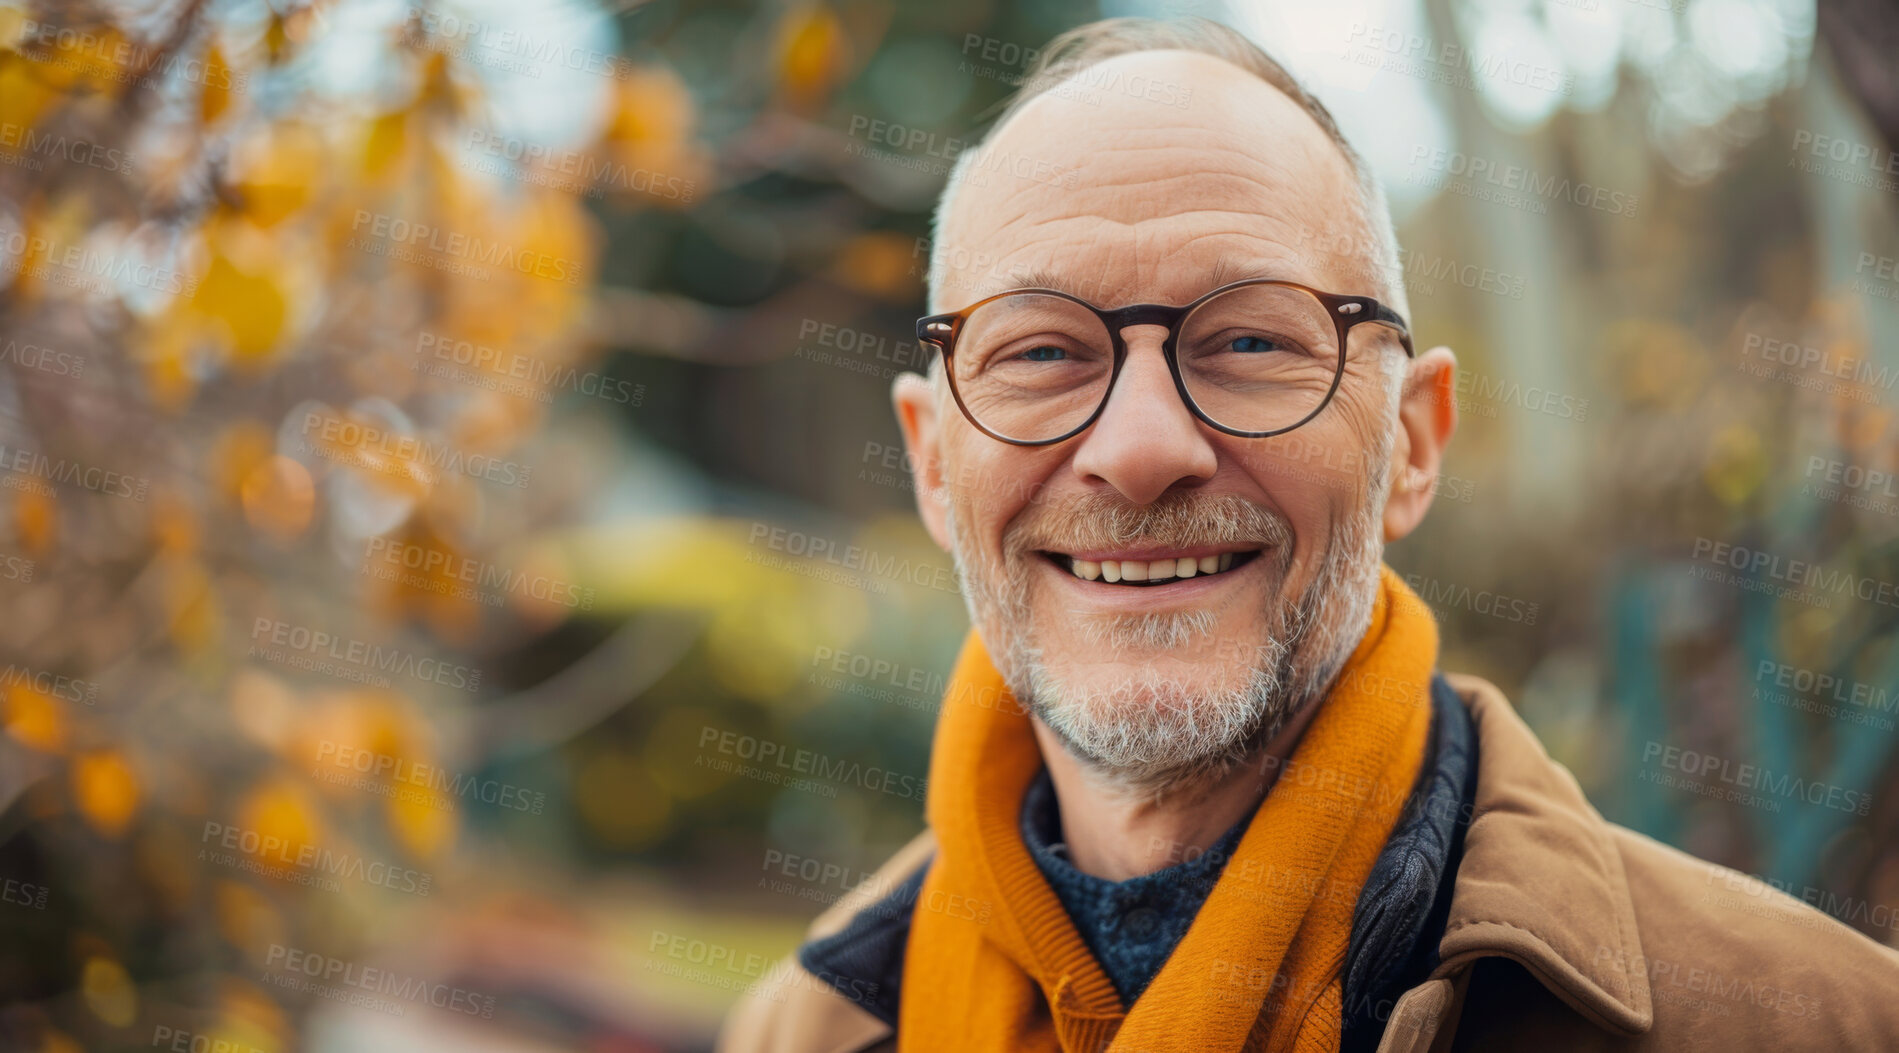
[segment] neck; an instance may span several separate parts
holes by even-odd
[[[1063,834],[1073,864],[1084,873],[1115,882],[1141,876],[1199,856],[1261,802],[1287,758],[1323,700],[1322,696],[1303,705],[1275,736],[1224,775],[1159,795],[1130,794],[1072,755],[1039,719],[1031,722],[1056,795]]]

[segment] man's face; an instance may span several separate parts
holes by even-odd
[[[976,625],[1011,688],[1077,757],[1126,787],[1152,790],[1223,770],[1272,734],[1301,703],[1322,691],[1364,632],[1375,592],[1395,424],[1392,356],[1403,357],[1388,329],[1370,324],[1353,329],[1343,379],[1326,410],[1293,432],[1267,440],[1232,437],[1198,422],[1178,397],[1162,352],[1162,326],[1128,327],[1126,364],[1099,419],[1079,436],[1045,448],[1008,445],[978,432],[950,401],[942,382],[897,393],[911,446],[941,489],[922,498],[926,520],[957,560]],[[1151,52],[1110,59],[1089,76],[1144,77],[1193,89],[1187,109],[1131,95],[1050,92],[1028,104],[983,146],[985,161],[961,188],[936,250],[945,259],[984,259],[981,273],[944,270],[936,310],[957,309],[988,294],[1045,281],[1105,308],[1136,302],[1184,304],[1237,277],[1280,277],[1331,292],[1374,294],[1365,257],[1333,253],[1335,245],[1367,246],[1353,174],[1343,155],[1303,110],[1272,87],[1222,60],[1184,52]],[[1090,581],[1074,565],[1114,563]]]

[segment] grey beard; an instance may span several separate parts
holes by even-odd
[[[1031,622],[1027,583],[1037,545],[1017,523],[1005,531],[1001,556],[979,551],[959,532],[955,500],[946,511],[951,547],[972,621],[982,628],[993,660],[1013,693],[1104,786],[1129,796],[1163,796],[1206,786],[1228,775],[1280,732],[1293,716],[1322,696],[1359,644],[1376,600],[1383,545],[1381,528],[1389,436],[1370,463],[1375,467],[1359,507],[1335,527],[1315,580],[1296,599],[1272,614],[1265,641],[1234,655],[1248,666],[1243,686],[1207,693],[1149,671],[1083,694],[1050,669]],[[1204,499],[1188,494],[1139,508],[1086,499],[1075,522],[1106,524],[1103,537],[1119,544],[1139,539],[1190,544],[1266,540],[1272,548],[1259,559],[1278,558],[1284,573],[1290,554],[1290,526],[1275,513],[1231,495]],[[1178,613],[1086,618],[1075,625],[1085,640],[1119,649],[1175,649],[1211,640],[1215,617],[1209,610]]]

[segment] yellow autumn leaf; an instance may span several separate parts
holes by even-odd
[[[258,226],[270,228],[303,209],[314,197],[319,176],[328,168],[328,151],[320,133],[302,122],[284,122],[270,125],[241,140],[234,151],[231,187],[238,197],[242,213]]]
[[[137,1018],[138,1001],[137,990],[125,968],[116,960],[101,956],[96,956],[87,960],[82,969],[80,986],[86,1005],[99,1020],[115,1028],[126,1028]]]
[[[257,834],[255,853],[279,860],[294,860],[307,848],[322,848],[323,827],[314,802],[294,784],[283,778],[273,778],[253,789],[241,809],[237,825],[245,832]]]
[[[5,725],[7,733],[16,740],[32,748],[48,753],[60,751],[66,742],[66,722],[62,700],[37,688],[25,679],[16,679],[7,689],[5,697]]]
[[[426,786],[414,786],[386,798],[386,817],[391,833],[410,858],[427,861],[437,858],[453,843],[459,824],[458,808],[464,805],[461,799],[435,791]],[[416,759],[413,764],[429,763],[424,759]],[[409,770],[413,772],[420,770],[412,766]]]
[[[70,774],[75,804],[82,817],[97,831],[109,837],[118,837],[124,833],[137,811],[141,797],[139,780],[123,755],[114,750],[102,750],[81,755],[74,762]]]
[[[31,61],[16,53],[0,51],[0,122],[18,128],[34,128],[61,94],[58,89],[47,84],[34,73]]]
[[[204,61],[202,78],[204,86],[200,104],[200,115],[204,124],[210,125],[230,107],[232,93],[231,86],[234,81],[233,72],[227,62],[220,46],[214,40],[207,51]]]
[[[830,6],[810,3],[790,10],[779,27],[777,65],[780,86],[788,102],[795,108],[807,108],[821,101],[841,78],[849,57],[849,43],[840,20]]]
[[[398,163],[404,155],[409,141],[409,110],[394,110],[379,116],[369,122],[365,131],[362,152],[362,175],[370,181],[382,180],[399,171]]]
[[[241,362],[252,363],[265,358],[275,349],[285,327],[288,308],[286,296],[270,276],[241,270],[231,259],[220,252],[213,256],[210,267],[194,297],[194,308],[204,316],[221,324],[217,330],[226,339],[233,354]]]
[[[18,490],[13,500],[15,525],[23,548],[37,558],[43,558],[52,552],[58,537],[59,507],[56,494],[48,489],[35,488]]]

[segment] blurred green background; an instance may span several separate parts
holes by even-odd
[[[1431,519],[1388,557],[1442,617],[1445,667],[1495,680],[1609,818],[1773,882],[1886,943],[1899,942],[1899,546],[1898,101],[1880,79],[1896,16],[1884,6],[1745,0],[1292,3],[474,2],[183,0],[174,4],[38,3],[0,5],[0,1048],[23,1049],[595,1050],[706,1049],[724,1009],[795,943],[807,922],[919,829],[936,699],[967,623],[948,559],[921,531],[887,395],[894,374],[923,365],[909,326],[922,307],[929,213],[951,163],[1054,33],[1107,14],[1204,15],[1245,29],[1314,87],[1386,182],[1399,223],[1414,332],[1459,353],[1461,425]],[[1772,773],[1749,800],[1726,793],[1740,764]]]

